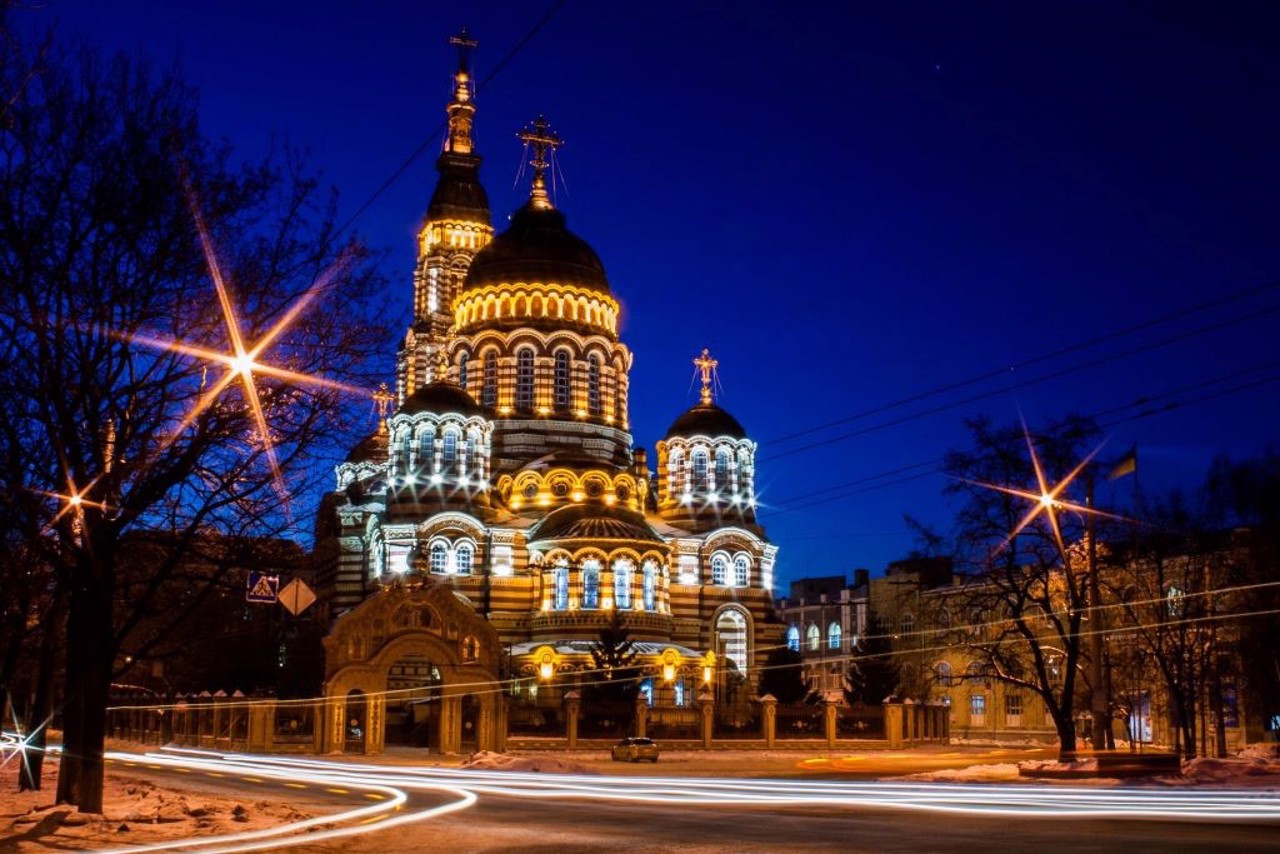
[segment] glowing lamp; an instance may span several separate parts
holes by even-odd
[[[505,415],[509,415],[512,411],[511,406],[503,406],[499,408],[500,414]]]
[[[539,665],[539,675],[544,681],[548,681],[554,676],[554,662],[550,652],[543,655]]]
[[[442,475],[436,474],[431,475],[431,484],[438,484],[442,483],[443,479]]]
[[[607,495],[604,500],[606,505],[613,506],[616,502],[616,497],[613,495]]]
[[[712,678],[712,667],[708,665],[703,667],[703,683],[710,683]]]
[[[579,491],[574,491],[571,495],[572,501],[579,502],[583,500],[585,496],[583,492]]]
[[[80,495],[77,494],[70,496],[69,501],[70,505],[74,507],[79,507],[82,503],[82,499]]]
[[[1053,495],[1046,493],[1039,496],[1039,504],[1043,509],[1048,510],[1055,508],[1058,504]]]
[[[676,671],[676,666],[672,663],[668,662],[663,664],[663,677],[666,682],[671,682],[675,679]]]
[[[458,484],[465,487],[469,485],[469,480],[467,476],[463,475],[458,478]]]
[[[692,502],[692,494],[689,492],[684,492],[681,496],[681,501],[686,504]]]
[[[519,509],[523,503],[521,498],[517,497],[513,497],[511,500],[510,505],[513,510]]]
[[[540,406],[538,409],[538,414],[544,416],[549,415],[550,411],[549,407],[545,406]]]
[[[584,409],[578,409],[576,412],[577,417],[582,418],[587,417],[587,411]]]

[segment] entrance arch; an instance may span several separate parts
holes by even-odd
[[[465,745],[476,750],[502,750],[505,742],[505,704],[497,674],[502,646],[495,630],[450,589],[426,579],[413,586],[397,586],[383,590],[340,618],[324,641],[326,665],[325,697],[330,707],[322,745],[325,751],[381,753],[387,742],[416,744],[441,753],[459,753]],[[346,738],[348,696],[364,697],[363,742]]]

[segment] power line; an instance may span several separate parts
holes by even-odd
[[[391,174],[373,193],[335,232],[335,236],[340,235],[353,225],[431,146],[441,138],[448,126],[447,120],[438,125],[410,155]],[[497,64],[476,86],[477,93],[493,80],[554,17],[568,0],[556,0],[548,10],[502,58]]]

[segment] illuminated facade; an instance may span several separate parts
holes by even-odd
[[[632,353],[619,337],[620,308],[596,252],[572,232],[549,198],[545,175],[559,140],[541,117],[520,134],[532,156],[531,194],[503,232],[495,236],[471,132],[475,112],[465,50],[448,109],[450,130],[437,166],[439,176],[420,234],[413,282],[414,320],[398,353],[397,390],[384,398],[390,417],[337,468],[337,485],[321,512],[317,538],[322,602],[341,625],[343,614],[390,589],[415,586],[450,588],[495,630],[510,658],[504,677],[540,686],[543,696],[573,684],[590,665],[589,648],[616,613],[642,656],[649,698],[684,705],[711,687],[719,697],[750,698],[753,672],[782,631],[770,600],[776,551],[755,519],[754,444],[740,424],[711,398],[713,361],[706,352],[694,362],[703,370],[702,401],[678,417],[657,445],[657,472],[648,470],[646,452],[632,444],[628,403]]]

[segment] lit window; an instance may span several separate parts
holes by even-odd
[[[800,652],[800,633],[798,627],[793,624],[788,629],[786,635],[786,644],[788,649],[796,652]]]
[[[598,561],[588,560],[583,563],[582,575],[583,595],[583,609],[595,609],[599,607],[599,578],[600,574]]]
[[[482,405],[489,408],[497,407],[498,374],[498,360],[496,352],[491,351],[485,354],[482,387]]]
[[[555,353],[554,380],[554,404],[556,411],[561,412],[567,411],[571,405],[571,387],[570,356],[567,351],[561,350]]]
[[[614,594],[617,607],[621,609],[631,608],[632,601],[631,592],[631,586],[633,566],[629,561],[620,560],[614,563]]]
[[[674,683],[675,705],[678,707],[684,707],[686,704],[685,685],[682,679],[677,679]]]
[[[693,481],[695,489],[702,489],[708,487],[707,479],[708,471],[708,456],[706,451],[700,449],[694,451],[692,455]]]
[[[747,655],[748,651],[747,640],[746,620],[741,612],[734,608],[729,608],[722,612],[716,623],[717,648],[724,651],[724,657],[736,667],[739,673],[747,674]]]
[[[681,472],[683,461],[683,454],[677,449],[671,451],[667,464],[668,488],[669,494],[674,497],[681,491]]]
[[[654,695],[653,678],[646,678],[640,682],[639,689],[640,694],[644,697],[647,706],[653,706],[654,702]]]
[[[569,571],[567,567],[560,566],[553,569],[552,577],[554,596],[554,600],[553,607],[557,610],[566,610],[568,607],[568,593]]]
[[[524,348],[517,352],[517,367],[515,405],[518,412],[532,412],[534,397],[534,355],[532,349]]]
[[[459,356],[458,369],[458,385],[465,390],[468,382],[468,370],[469,354],[463,353]]]
[[[473,466],[475,461],[474,457],[476,445],[476,435],[473,431],[468,433],[464,445],[462,458],[459,467],[459,473],[466,475],[469,466]]]
[[[986,699],[985,694],[974,694],[970,696],[970,714],[972,719],[979,720],[985,718],[986,706]]]
[[[427,427],[421,435],[421,455],[418,462],[418,466],[425,470],[429,470],[434,466],[435,450],[435,434],[433,428]]]
[[[809,651],[816,652],[820,650],[821,636],[821,632],[819,628],[816,624],[810,624],[807,631],[807,644]]]
[[[452,430],[447,430],[443,436],[443,441],[441,471],[444,473],[453,473],[457,461],[457,444],[458,436],[456,432]]]
[[[474,560],[474,552],[472,547],[468,544],[464,544],[457,547],[455,562],[456,570],[457,574],[467,575],[471,574]]]
[[[712,561],[712,584],[724,586],[727,582],[728,566],[728,559],[724,555],[718,554],[713,556]]]
[[[734,560],[734,586],[743,587],[748,586],[749,582],[749,558],[745,555],[737,555]]]
[[[836,622],[832,622],[829,627],[828,632],[828,644],[830,649],[838,651],[841,647],[842,630],[840,624]]]
[[[444,542],[433,542],[430,548],[430,571],[434,573],[445,573],[447,566],[447,548]]]
[[[720,489],[725,489],[728,485],[728,478],[730,451],[725,448],[721,448],[716,452],[714,473],[715,477],[715,488]]]
[[[1185,597],[1182,589],[1174,585],[1170,585],[1167,591],[1167,608],[1169,616],[1173,618],[1179,618],[1183,615]]]
[[[656,610],[656,595],[657,573],[656,568],[652,562],[646,562],[643,569],[642,593],[643,597],[643,606],[646,611],[652,611]]]
[[[935,668],[935,677],[939,686],[944,687],[950,687],[952,684],[952,670],[951,665],[947,662],[939,662]]]
[[[589,357],[588,374],[588,411],[591,416],[599,416],[602,412],[600,386],[600,361],[597,355],[593,354]]]
[[[1020,718],[1023,713],[1023,705],[1021,693],[1013,692],[1005,695],[1005,702],[1006,708],[1005,713],[1008,718]]]

